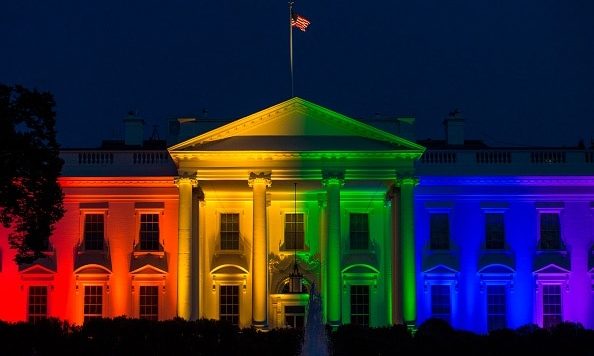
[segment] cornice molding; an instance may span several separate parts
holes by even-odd
[[[420,184],[425,186],[438,185],[462,185],[466,186],[471,185],[505,185],[512,186],[516,185],[525,186],[533,185],[552,186],[594,186],[594,176],[586,176],[582,177],[570,176],[565,177],[559,176],[545,176],[505,177],[442,177],[420,176]]]
[[[155,187],[174,187],[174,176],[168,177],[60,177],[58,181],[61,187],[72,187],[95,186],[107,187],[122,186],[132,186]]]
[[[408,161],[414,161],[421,157],[421,152],[409,151],[316,151],[300,152],[278,151],[211,151],[207,152],[203,151],[171,151],[171,156],[177,161],[235,161],[258,160],[270,160],[274,161],[283,160],[312,160],[335,159],[398,159]]]

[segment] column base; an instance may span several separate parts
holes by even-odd
[[[252,326],[256,328],[257,329],[268,329],[268,326],[267,321],[252,321]]]
[[[414,335],[416,332],[417,331],[416,322],[415,320],[411,321],[406,321],[405,320],[404,325],[406,325],[408,331],[412,333]]]
[[[327,324],[331,326],[333,331],[336,331],[339,326],[343,324],[339,321],[328,321]]]

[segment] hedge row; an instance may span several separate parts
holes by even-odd
[[[35,324],[25,323],[0,323],[0,355],[211,355],[299,355],[303,336],[298,329],[276,329],[265,332],[259,332],[253,329],[240,329],[226,323],[212,320],[187,321],[180,319],[156,322],[122,318],[93,320],[82,326],[74,326],[56,319],[43,320]],[[430,320],[420,326],[414,336],[403,325],[381,328],[366,328],[353,325],[340,326],[336,331],[327,330],[330,355],[396,355],[427,354],[478,355],[482,356],[527,354],[550,355],[594,355],[594,330],[586,330],[578,324],[563,323],[549,330],[530,325],[514,330],[499,330],[486,335],[454,330],[445,322],[438,320]]]

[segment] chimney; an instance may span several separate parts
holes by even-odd
[[[415,126],[415,117],[400,117],[396,119],[396,131],[397,135],[410,141],[414,142],[416,141]]]
[[[194,136],[196,133],[198,126],[198,119],[191,117],[186,117],[182,118],[178,118],[177,120],[180,126],[178,137],[178,142],[181,142]]]
[[[131,111],[124,120],[124,141],[125,145],[130,146],[142,146],[144,139],[144,120],[136,116],[136,114]]]
[[[459,112],[456,108],[454,111],[450,112],[447,118],[443,122],[445,128],[446,140],[448,145],[464,145],[464,120],[459,116]]]

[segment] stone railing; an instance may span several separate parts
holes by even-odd
[[[512,153],[508,151],[480,151],[476,153],[476,164],[512,164]]]
[[[141,150],[119,151],[93,150],[65,150],[60,153],[60,157],[64,160],[64,166],[62,172],[63,176],[122,176],[129,175],[133,176],[142,175],[175,175],[176,171],[175,166],[169,154],[166,150]]]
[[[439,170],[450,167],[460,173],[460,169],[469,173],[491,171],[511,174],[515,171],[519,174],[541,173],[550,174],[557,170],[560,175],[573,174],[580,174],[594,175],[592,168],[594,164],[594,150],[587,149],[488,149],[470,150],[466,149],[456,150],[434,150],[428,149],[417,163],[417,167],[422,175],[423,171],[437,174]],[[453,174],[454,170],[446,170]]]
[[[113,165],[161,165],[170,163],[170,157],[168,152],[163,150],[139,151],[113,151],[91,150],[69,150],[60,152],[60,157],[64,160],[66,165],[79,165],[83,166],[94,165],[98,166]]]
[[[455,164],[457,160],[457,152],[453,151],[426,151],[421,158],[421,163],[426,164]]]
[[[92,151],[78,152],[78,164],[101,164],[99,165],[106,164],[113,164],[114,158],[114,154],[110,152]]]

